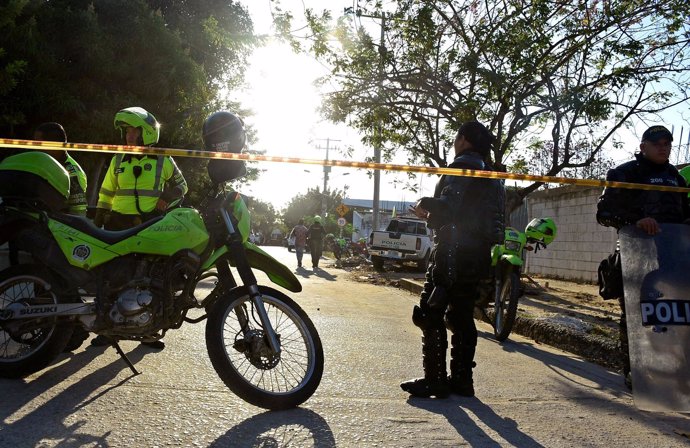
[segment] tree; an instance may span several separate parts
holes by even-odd
[[[256,232],[261,232],[262,235],[266,236],[270,235],[272,230],[277,226],[283,227],[282,229],[285,233],[285,228],[280,221],[280,217],[272,204],[267,203],[255,198],[252,198],[247,201],[247,205],[250,212],[252,230]]]
[[[534,174],[555,175],[586,167],[598,160],[611,142],[616,143],[616,131],[637,117],[643,118],[688,101],[690,27],[685,1],[675,0],[652,2],[621,0],[562,2],[550,0],[509,0],[497,2],[478,2],[474,0],[400,0],[390,14],[382,11],[380,1],[362,1],[358,4],[371,7],[339,19],[334,31],[328,28],[329,14],[308,10],[306,15],[313,37],[307,50],[333,68],[326,81],[339,86],[324,98],[324,114],[333,121],[347,123],[364,134],[364,143],[381,146],[387,159],[402,148],[412,163],[447,166],[448,143],[462,122],[475,119],[487,124],[497,138],[492,151],[496,169],[525,168],[524,161],[531,157],[528,148],[549,149],[546,163]],[[377,16],[380,24],[385,13],[385,42],[382,48],[362,24],[362,15]],[[523,197],[540,185],[534,184],[520,191]],[[301,47],[294,35],[284,34],[297,47]]]
[[[337,189],[327,191],[325,195],[324,196],[318,187],[309,190],[304,194],[300,194],[294,197],[289,203],[283,213],[283,222],[289,230],[296,225],[300,219],[304,219],[307,225],[313,222],[313,217],[318,215],[321,216],[322,210],[322,201],[325,200],[327,216],[322,216],[322,223],[327,233],[332,233],[339,232],[339,228],[336,223],[337,217],[335,210],[337,206],[341,204],[344,196],[343,192]]]
[[[201,148],[201,124],[208,113],[229,106],[223,98],[227,89],[242,83],[247,57],[258,41],[253,35],[252,23],[246,10],[235,1],[185,2],[98,0],[10,0],[0,10],[0,23],[4,24],[0,42],[0,78],[9,80],[0,86],[0,134],[11,137],[30,138],[34,127],[44,121],[60,121],[65,127],[71,142],[120,143],[122,138],[112,125],[115,111],[130,106],[141,106],[153,113],[162,124],[159,147]],[[91,187],[98,187],[98,166],[109,159],[110,155],[98,156],[75,154],[88,173]],[[180,163],[194,193],[205,176],[198,158]]]

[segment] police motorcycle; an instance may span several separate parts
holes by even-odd
[[[9,267],[0,273],[0,377],[21,378],[47,367],[66,347],[75,334],[86,331],[106,336],[134,373],[139,373],[117,344],[121,340],[148,342],[158,340],[169,330],[178,328],[184,323],[198,323],[206,320],[205,343],[214,369],[230,390],[247,402],[268,409],[285,409],[300,405],[316,391],[322,377],[324,358],[321,340],[310,318],[290,297],[275,289],[258,284],[253,269],[264,271],[272,282],[296,294],[303,287],[291,271],[248,240],[250,215],[241,195],[224,184],[247,173],[243,162],[212,159],[207,170],[213,185],[199,208],[177,208],[133,228],[115,232],[98,229],[87,218],[60,213],[58,204],[64,204],[70,188],[67,172],[49,155],[32,151],[8,157],[0,163],[0,244],[13,239],[20,249],[31,254],[32,262]],[[210,115],[204,123],[204,143],[207,150],[240,152],[246,142],[241,119],[225,111]],[[195,287],[212,272],[216,286],[204,297],[195,297]],[[239,282],[230,268],[235,266]]]
[[[536,218],[530,221],[523,232],[511,227],[506,227],[504,243],[493,247],[491,257],[494,273],[493,284],[488,288],[489,294],[483,294],[485,302],[477,304],[482,312],[491,322],[494,329],[494,335],[498,341],[505,341],[511,333],[516,317],[519,299],[522,295],[524,290],[520,281],[520,276],[523,264],[523,250],[534,251],[545,248],[555,239],[557,231],[554,221],[550,218]],[[486,309],[491,300],[486,296],[493,297],[493,315],[490,319]]]

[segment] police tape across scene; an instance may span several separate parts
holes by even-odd
[[[441,167],[414,166],[383,163],[363,162],[337,160],[309,159],[241,153],[212,152],[203,150],[188,150],[184,149],[135,146],[53,142],[15,139],[0,139],[0,148],[15,149],[68,150],[72,151],[118,153],[147,154],[197,158],[239,160],[251,162],[269,162],[316,165],[378,170],[435,174],[497,179],[516,180],[535,182],[563,184],[592,187],[610,187],[628,189],[668,191],[690,193],[690,188],[608,181],[593,179],[583,179],[510,173]]]

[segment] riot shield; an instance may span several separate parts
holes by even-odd
[[[637,408],[650,411],[690,412],[690,226],[678,224],[661,224],[662,232],[654,236],[650,236],[633,226],[625,226],[619,233],[627,321],[634,401]]]

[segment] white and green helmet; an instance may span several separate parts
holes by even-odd
[[[160,125],[153,114],[140,107],[130,107],[121,110],[115,114],[114,125],[122,134],[127,127],[134,127],[142,129],[142,140],[144,145],[151,145],[158,142],[160,133]]]

